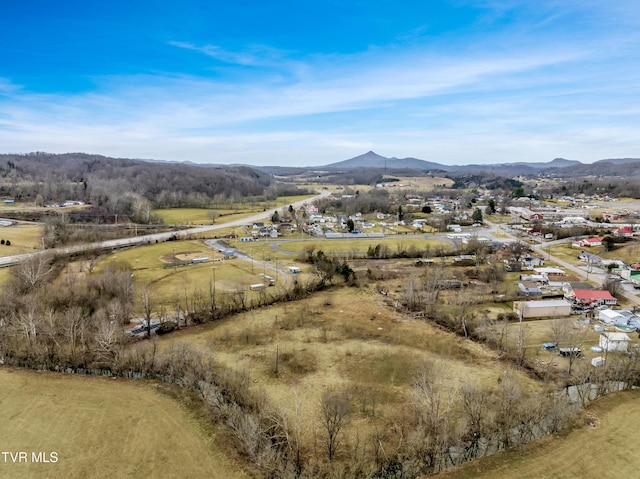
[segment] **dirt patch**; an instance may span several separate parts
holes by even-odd
[[[208,256],[201,250],[197,251],[185,251],[167,254],[160,257],[161,261],[166,263],[183,262],[189,262],[196,258],[209,257],[211,260],[210,256]]]

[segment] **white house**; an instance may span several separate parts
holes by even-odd
[[[616,311],[610,309],[606,309],[598,312],[598,320],[604,324],[609,325],[613,325],[624,322],[626,325],[626,321],[624,317]]]
[[[629,336],[625,333],[613,332],[605,332],[600,335],[599,345],[604,351],[611,352],[627,352],[628,346],[630,340]]]

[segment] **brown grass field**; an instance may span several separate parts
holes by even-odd
[[[134,283],[139,291],[148,284],[159,303],[174,306],[176,296],[183,298],[187,295],[191,296],[195,290],[208,294],[214,277],[217,293],[246,290],[248,295],[257,295],[258,293],[248,291],[249,285],[265,281],[258,274],[265,273],[277,279],[276,286],[285,284],[285,272],[276,275],[274,271],[262,266],[262,245],[254,247],[255,262],[245,261],[238,258],[222,261],[222,255],[199,240],[186,240],[153,244],[115,252],[102,259],[95,271],[100,272],[110,264],[124,263],[130,267],[134,276]],[[265,247],[265,256],[270,255],[268,263],[275,264],[276,257],[283,257],[278,264],[282,272],[288,264],[295,264],[292,257],[285,255],[276,255]],[[178,267],[171,267],[175,262],[188,261],[200,257],[208,257],[210,262]],[[255,242],[241,245],[259,245]],[[83,267],[79,263],[76,269]]]
[[[600,333],[593,329],[594,324],[601,325],[597,321],[587,325],[577,323],[578,315],[566,318],[533,320],[524,322],[526,357],[538,363],[538,367],[551,371],[564,372],[568,371],[569,361],[552,351],[547,351],[542,348],[543,342],[555,342],[554,333],[554,321],[557,321],[559,325],[564,324],[567,332],[571,337],[560,341],[560,347],[581,347],[583,357],[574,362],[576,368],[590,368],[590,362],[592,358],[605,355],[591,351],[590,346],[599,346]],[[507,343],[515,347],[518,337],[519,323],[510,323],[508,327],[508,334]],[[640,342],[636,333],[627,335],[631,338],[629,349]],[[615,332],[614,327],[609,326],[604,329],[610,332]],[[615,357],[624,353],[609,353],[610,357]]]
[[[603,479],[636,478],[640,467],[640,457],[633,451],[638,437],[638,429],[637,425],[640,420],[640,391],[632,391],[611,394],[591,403],[576,428],[561,435],[549,436],[521,448],[500,453],[440,474],[434,477],[442,479],[568,479],[596,477]]]
[[[455,182],[449,178],[439,177],[420,176],[418,177],[396,177],[399,181],[394,184],[401,183],[406,188],[414,188],[422,190],[431,190],[439,188],[443,185],[448,188]]]
[[[7,369],[0,369],[0,450],[5,451],[17,451],[57,453],[57,463],[6,463],[0,455],[0,478],[113,478],[117,477],[146,478],[203,478],[238,479],[247,477],[234,460],[218,447],[219,441],[214,431],[206,429],[188,408],[160,391],[163,386],[141,381],[116,380]]]
[[[14,226],[0,227],[0,239],[8,240],[11,242],[11,246],[0,245],[0,256],[8,256],[27,252],[31,252],[35,249],[41,249],[42,226],[30,224],[19,224]]]
[[[303,435],[308,445],[321,436],[320,409],[321,398],[326,391],[347,391],[355,407],[346,435],[351,438],[357,433],[362,435],[402,414],[412,394],[412,385],[418,371],[428,363],[438,363],[446,372],[443,379],[452,394],[464,380],[496,385],[505,369],[492,350],[442,330],[422,320],[407,320],[386,304],[384,296],[367,289],[342,288],[321,293],[311,298],[240,314],[214,324],[194,327],[160,340],[161,348],[175,342],[185,341],[213,354],[216,360],[230,368],[248,373],[254,387],[266,392],[270,403],[289,413],[296,410],[296,401],[300,410]],[[517,373],[523,383],[532,389],[541,387],[522,374]]]

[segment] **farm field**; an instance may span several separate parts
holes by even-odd
[[[2,450],[36,452],[57,452],[57,463],[8,463],[0,460],[0,478],[102,478],[125,477],[163,478],[202,478],[238,479],[247,478],[233,458],[216,446],[222,442],[212,430],[205,430],[196,417],[187,407],[158,390],[159,386],[152,383],[6,369],[0,369],[0,423],[2,427]]]
[[[34,224],[19,224],[14,226],[0,227],[0,239],[11,242],[10,247],[4,244],[0,245],[0,256],[8,256],[18,254],[25,252],[30,252],[41,247],[42,227]]]
[[[516,450],[504,451],[495,455],[434,476],[439,479],[536,479],[543,478],[566,479],[597,477],[601,479],[611,479],[636,477],[640,464],[640,457],[630,451],[638,440],[638,430],[637,425],[640,420],[640,391],[629,391],[610,394],[591,403],[583,415],[584,419],[575,429],[560,435],[549,436]]]

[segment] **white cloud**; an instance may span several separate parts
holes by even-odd
[[[638,155],[640,141],[636,138],[640,84],[636,67],[627,56],[639,39],[612,31],[611,35],[588,39],[563,32],[560,37],[533,35],[526,31],[502,31],[492,35],[432,43],[420,38],[419,32],[409,36],[411,44],[376,47],[355,55],[314,55],[294,59],[291,53],[263,46],[252,46],[236,52],[217,45],[200,46],[187,42],[171,42],[171,47],[196,52],[252,73],[231,79],[218,75],[215,79],[178,74],[164,74],[95,78],[98,88],[90,93],[62,95],[32,94],[0,77],[0,141],[6,151],[85,151],[120,156],[219,162],[276,163],[327,163],[374,149],[392,156],[411,156],[451,163],[527,160],[546,161],[560,155],[589,161],[604,157]],[[540,16],[539,26],[560,13],[552,12]]]

